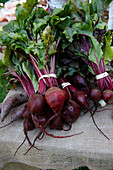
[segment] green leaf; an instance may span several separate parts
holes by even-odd
[[[4,63],[6,66],[10,66],[11,64],[11,59],[10,61],[11,53],[11,49],[7,48],[6,49],[4,55]]]
[[[104,59],[106,62],[110,62],[113,58],[113,47],[112,46],[108,46],[105,51],[104,55]]]
[[[41,28],[43,26],[47,23],[44,19],[37,19],[37,22],[33,23],[34,28],[35,29],[33,30],[38,32]]]
[[[7,79],[2,77],[1,79],[0,77],[0,103],[2,103],[3,102],[5,98],[8,93],[8,91],[6,89],[6,85],[8,84],[8,80]],[[10,90],[10,87],[9,88]]]
[[[30,41],[28,46],[24,49],[26,53],[26,54],[30,54],[32,51],[36,56],[36,54],[39,55],[39,52],[36,42],[32,41]]]
[[[56,49],[56,42],[54,41],[50,46],[48,54],[49,56],[55,54],[57,52]]]
[[[61,13],[62,11],[62,9],[60,8],[56,8],[53,10],[52,17]]]
[[[55,30],[55,26],[60,22],[60,17],[58,16],[54,16],[54,14],[51,18],[51,24],[54,28]]]
[[[96,28],[101,29],[105,29],[106,27],[106,23],[104,22],[102,22],[100,23],[95,26],[95,30]]]
[[[94,76],[95,75],[94,71],[91,66],[88,65],[88,69],[90,73],[91,72]]]
[[[90,39],[91,37],[92,44],[92,48],[90,48],[90,50],[89,54],[88,59],[98,65],[101,59],[102,57],[103,59],[103,52],[99,43],[95,38],[91,36]]]
[[[66,27],[66,28],[63,33],[64,33],[66,38],[67,38],[69,42],[72,42],[73,40],[73,36],[78,33],[72,29],[68,27]]]
[[[76,69],[75,68],[71,68],[71,66],[68,70],[68,75],[71,76],[75,73]]]
[[[44,29],[44,30],[42,34],[42,38],[43,38],[45,46],[50,40],[51,28],[49,25]]]
[[[66,16],[68,17],[62,18],[60,18],[60,22],[58,22],[57,27],[61,30],[63,31],[65,28],[65,27],[69,27],[71,23],[70,18],[71,17]]]
[[[61,8],[55,8],[53,11],[53,12],[52,16],[57,15],[61,18],[65,17],[69,14],[71,6],[72,5],[70,1],[68,1],[70,2],[66,4]]]
[[[93,13],[97,13],[99,17],[102,11],[105,11],[106,8],[108,8],[110,3],[113,1],[111,0],[98,0],[100,1],[96,0],[92,0],[90,6],[92,14]],[[104,10],[103,10],[103,9],[104,9]]]
[[[78,34],[82,34],[90,36],[92,36],[93,32],[93,30],[92,23],[88,24],[81,22],[82,23],[78,22],[80,23],[76,23],[72,25],[72,28],[74,31],[75,29]]]
[[[0,86],[2,86],[1,79],[2,81],[2,76],[4,72],[5,68],[5,66],[2,60],[0,60]]]
[[[27,0],[26,2],[20,5],[16,8],[16,12],[15,13],[16,18],[22,21],[23,20],[24,21],[27,17],[28,19],[29,14],[31,13],[34,6],[36,5],[37,1],[38,0]]]
[[[112,38],[110,33],[108,33],[105,37],[105,42],[106,42],[103,48],[104,56],[104,61],[106,62],[110,62],[113,58],[113,46],[111,46],[111,38]]]
[[[24,26],[22,22],[17,20],[13,20],[11,21],[7,24],[4,26],[3,27],[3,31],[8,32],[16,32],[22,29],[24,29]]]
[[[85,2],[83,4],[83,8],[85,12],[86,20],[89,20],[90,18],[90,7],[89,0],[85,0]]]
[[[22,65],[23,70],[31,80],[34,86],[35,90],[36,93],[38,90],[39,85],[36,74],[35,73],[33,66],[28,62],[23,62]]]

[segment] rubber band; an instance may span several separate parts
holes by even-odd
[[[61,84],[62,88],[64,88],[72,84],[68,83],[70,82],[66,82]]]
[[[40,75],[39,81],[44,78],[49,78],[49,75],[42,75],[41,77]]]
[[[109,75],[107,72],[103,72],[105,73],[102,73],[96,76],[97,81],[98,80],[103,78]]]
[[[48,74],[40,76],[39,81],[44,78],[51,78],[49,77],[57,78],[56,75],[57,74],[52,73],[50,74]]]
[[[50,76],[49,77],[57,78],[56,74],[52,73],[48,75]]]

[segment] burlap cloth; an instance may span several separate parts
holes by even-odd
[[[26,164],[35,167],[43,169],[63,169],[70,170],[76,168],[80,166],[86,166],[93,170],[104,170],[113,169],[113,126],[112,111],[104,111],[102,112],[97,112],[94,117],[96,122],[101,129],[111,140],[109,141],[97,130],[93,123],[89,113],[85,115],[80,117],[73,125],[71,130],[67,132],[61,131],[52,130],[46,129],[51,133],[58,135],[67,135],[72,134],[83,131],[84,133],[80,135],[69,138],[62,139],[58,139],[50,137],[46,135],[44,137],[42,140],[37,140],[36,145],[39,148],[43,150],[38,151],[33,148],[29,151],[27,155],[23,155],[29,147],[27,140],[25,143],[14,157],[14,153],[18,147],[24,139],[23,126],[23,120],[18,121],[14,123],[6,128],[0,129],[0,168],[2,168],[6,163],[11,162],[18,162]],[[38,132],[38,130],[34,130],[29,133],[30,139],[33,140]],[[9,115],[3,123],[0,123],[0,126],[10,121],[11,113]],[[18,93],[21,89],[11,90],[8,95],[10,95],[13,93]],[[110,105],[109,108],[113,108]]]

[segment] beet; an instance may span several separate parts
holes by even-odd
[[[76,91],[78,92],[74,93],[73,97],[74,101],[75,101],[84,108],[88,108],[88,103],[87,94],[85,92],[81,91]]]
[[[27,108],[30,112],[32,114],[38,114],[42,113],[45,107],[45,102],[44,97],[38,94],[33,94],[29,99],[27,103]]]
[[[56,118],[55,116],[55,120],[54,118],[50,123],[50,129],[54,129],[61,130],[63,129],[63,122],[61,116],[57,116]]]
[[[46,123],[48,121],[48,117],[45,115],[40,115],[38,116],[32,115],[32,119],[34,123],[36,128],[40,126],[41,124],[42,128]]]
[[[79,87],[83,87],[87,86],[87,82],[85,78],[79,74],[75,75],[74,75],[72,79],[73,80],[73,84]]]
[[[28,120],[32,119],[31,116],[30,112],[27,108],[27,104],[24,110],[22,115],[23,117],[23,118]]]
[[[104,90],[102,93],[102,99],[106,101],[106,102],[110,100],[111,98],[112,100],[113,94],[111,90]]]
[[[91,89],[90,94],[90,98],[95,102],[99,101],[101,98],[101,94],[99,90],[97,89]]]
[[[84,91],[89,97],[91,89],[90,86],[87,86],[79,88],[79,91]]]
[[[26,131],[30,131],[34,129],[35,127],[35,126],[32,120],[30,120],[24,119],[24,128]]]
[[[67,100],[68,102],[69,98],[69,93],[65,90],[63,90],[65,96],[65,100]]]
[[[69,100],[67,105],[63,108],[62,112],[62,116],[65,122],[69,125],[70,125],[78,119],[80,115],[81,109],[80,111],[80,106],[74,101],[73,100]]]
[[[54,112],[55,114],[59,114],[60,113],[65,101],[65,96],[64,91],[57,87],[52,87],[48,89],[45,94],[45,98],[47,103]]]

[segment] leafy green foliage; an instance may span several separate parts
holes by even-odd
[[[37,3],[37,0],[27,0],[26,2],[21,5],[20,5],[16,8],[16,12],[15,15],[17,19],[23,21],[27,19],[29,15],[32,11],[34,7]]]
[[[0,60],[0,79],[2,76],[3,74],[5,69],[4,64],[2,60]],[[1,83],[1,79],[0,80],[0,87],[2,84]]]
[[[78,56],[82,59],[83,58],[86,63],[88,63],[87,58],[90,62],[94,62],[99,68],[99,63],[103,56],[105,61],[109,61],[112,59],[113,53],[112,49],[110,45],[111,40],[110,39],[111,35],[108,33],[107,29],[107,25],[104,20],[103,15],[103,14],[105,10],[108,6],[111,1],[106,1],[100,0],[99,2],[96,0],[92,0],[92,1],[89,5],[89,1],[87,0],[83,3],[82,0],[77,0],[73,2],[72,1],[74,11],[71,13],[71,24],[64,29],[63,33],[64,35],[62,36],[63,40],[62,41],[62,45],[63,49],[67,49],[73,53],[77,58]],[[88,68],[90,72],[94,74],[94,72],[89,64]],[[71,72],[68,73],[71,74],[73,69],[73,72],[76,71],[74,67],[70,67]],[[110,54],[108,56],[108,52],[109,50]]]
[[[13,20],[11,21],[7,24],[4,26],[3,27],[3,31],[11,33],[9,32],[16,32],[20,30],[24,29],[24,26],[22,22],[17,20]]]
[[[101,46],[97,40],[95,38],[91,37],[90,37],[92,41],[92,48],[90,48],[90,50],[89,54],[88,59],[98,65],[98,64],[103,56],[103,52],[102,51]]]
[[[29,55],[31,55],[37,59],[39,69],[44,69],[47,62],[50,63],[50,55],[56,54],[57,58],[56,67],[59,75],[63,73],[69,75],[73,75],[74,72],[83,72],[89,68],[89,72],[93,73],[91,66],[87,64],[89,61],[94,62],[97,66],[102,58],[106,61],[110,61],[113,55],[113,51],[110,46],[111,36],[109,31],[107,31],[107,26],[104,20],[103,15],[104,10],[107,8],[111,0],[93,0],[89,5],[89,0],[82,2],[82,0],[71,0],[60,9],[54,9],[52,15],[50,16],[49,12],[44,10],[43,8],[36,8],[37,0],[27,0],[26,2],[16,8],[15,17],[16,15],[17,20],[12,21],[3,27],[3,31],[0,32],[0,44],[7,47],[5,51],[4,64],[7,66],[14,67],[15,71],[19,71],[20,76],[21,74],[21,70],[19,64],[23,62],[22,66],[26,74],[31,77],[36,91],[38,87],[36,81],[36,77],[35,72],[33,66],[30,72],[31,66]],[[60,45],[56,50],[56,44],[60,37],[61,39]],[[83,66],[84,60],[85,61],[84,68]],[[68,67],[64,63],[69,64]],[[79,59],[79,65],[77,64]]]
[[[9,91],[7,91],[5,86],[7,85],[8,81],[7,79],[3,78],[1,78],[1,82],[2,86],[0,86],[0,103],[2,103],[8,92]]]

